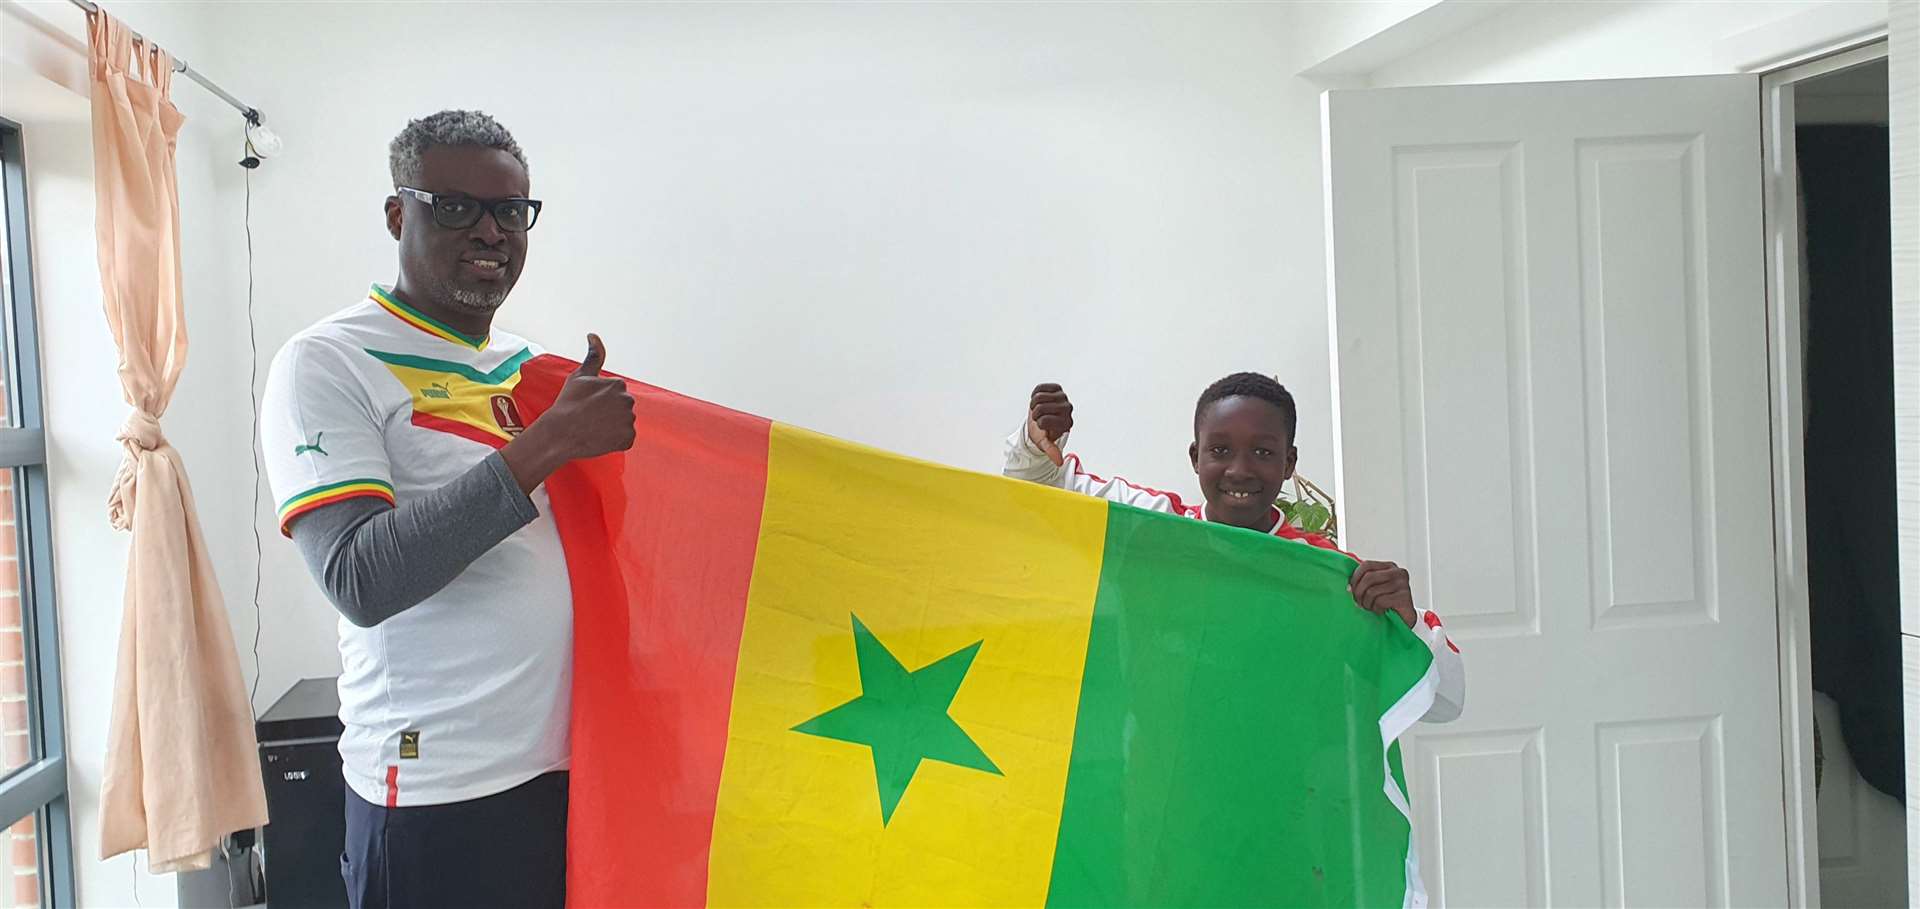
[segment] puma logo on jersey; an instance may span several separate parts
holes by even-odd
[[[424,397],[439,399],[451,399],[451,391],[447,386],[441,383],[431,383],[430,387],[421,389],[421,393]]]
[[[322,456],[330,456],[321,446],[321,440],[325,433],[317,433],[313,442],[307,444],[297,445],[294,450],[295,457],[311,452],[320,454]]]

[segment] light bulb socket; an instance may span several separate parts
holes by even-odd
[[[284,147],[282,139],[264,124],[252,123],[245,130],[252,154],[265,158],[273,157],[279,154]]]

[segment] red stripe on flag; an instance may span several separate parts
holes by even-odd
[[[386,799],[386,808],[397,808],[398,796],[398,779],[399,767],[395,765],[388,765],[386,779],[387,788]]]
[[[637,403],[638,441],[631,452],[571,464],[546,484],[567,559],[574,601],[573,739],[568,844],[568,903],[572,906],[697,906],[706,904],[708,861],[730,716],[737,659],[765,494],[770,422],[630,381]],[[575,363],[545,355],[525,364],[514,398],[530,425],[554,401]],[[622,491],[619,502],[604,502],[591,491],[594,486]],[[702,515],[699,522],[654,520],[687,512]],[[608,506],[630,508],[626,515],[607,514]],[[612,526],[625,527],[619,539],[608,536]]]

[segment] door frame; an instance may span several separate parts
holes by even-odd
[[[1813,748],[1810,615],[1806,547],[1807,530],[1804,473],[1804,418],[1803,327],[1801,315],[1802,270],[1795,135],[1795,85],[1802,81],[1889,57],[1885,34],[1857,45],[1764,73],[1761,80],[1765,254],[1775,537],[1784,795],[1788,831],[1787,854],[1789,896],[1795,906],[1820,907],[1818,837]]]

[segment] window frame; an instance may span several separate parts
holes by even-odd
[[[36,833],[42,906],[76,905],[66,738],[54,574],[41,375],[29,225],[24,140],[21,125],[0,116],[0,200],[4,201],[6,260],[12,294],[3,304],[13,340],[5,378],[17,403],[17,427],[0,428],[0,469],[14,469],[27,718],[35,758],[0,782],[0,828],[37,814]]]

